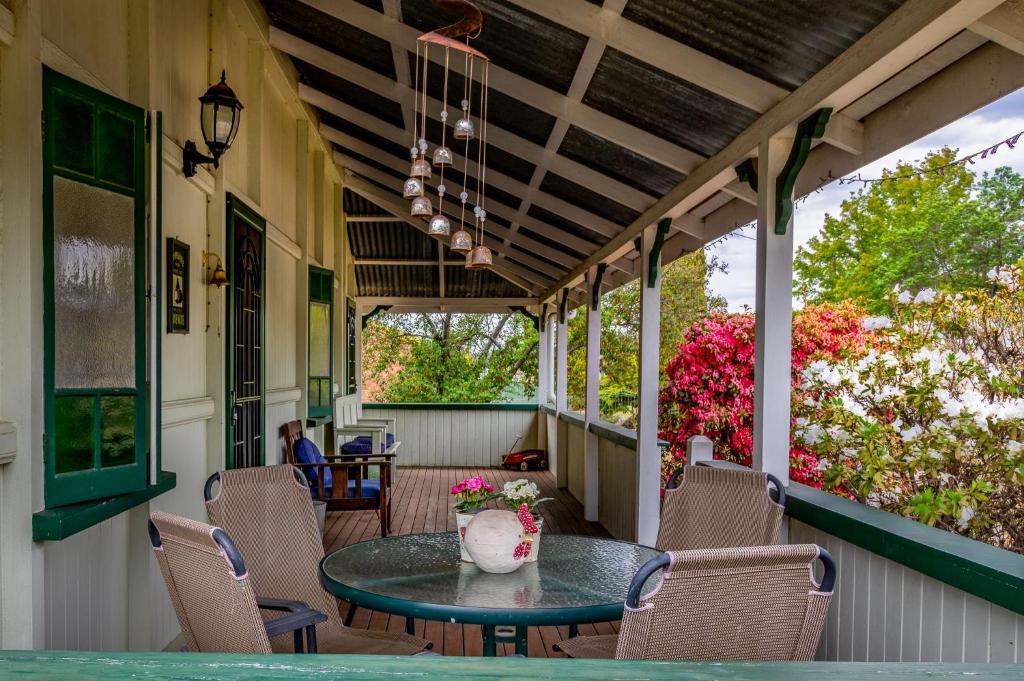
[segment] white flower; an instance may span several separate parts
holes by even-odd
[[[915,438],[921,434],[924,430],[918,425],[914,425],[900,432],[901,436],[905,443]]]
[[[961,530],[966,529],[970,521],[974,517],[975,513],[973,507],[965,506],[961,508],[958,520],[958,525]]]
[[[925,288],[918,292],[918,294],[914,297],[913,302],[919,304],[932,304],[936,299],[936,292],[930,288]]]
[[[1019,453],[1024,448],[1024,444],[1020,442],[1013,440],[1009,440],[1006,444],[1006,448],[1009,453],[1015,455]]]
[[[802,438],[806,444],[812,446],[816,444],[820,439],[824,432],[824,430],[819,424],[810,424],[803,432]]]
[[[831,465],[826,459],[820,459],[816,467],[817,471],[824,471],[831,467]]]
[[[539,497],[539,489],[536,484],[524,479],[506,482],[502,490],[505,497],[513,501],[518,501],[529,502]]]
[[[912,295],[909,291],[903,291],[899,293],[897,300],[898,303],[903,305],[910,304],[914,299]]]
[[[892,325],[892,320],[886,316],[876,316],[872,317],[867,317],[862,320],[862,327],[866,330],[870,331],[890,328]]]

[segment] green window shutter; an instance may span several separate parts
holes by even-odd
[[[43,81],[44,255],[44,293],[45,503],[48,508],[142,490],[148,480],[148,395],[146,365],[146,252],[145,111],[44,67]]]
[[[312,418],[330,416],[332,412],[333,394],[333,363],[332,358],[333,336],[333,272],[319,267],[309,266],[308,348],[308,376],[307,415]]]

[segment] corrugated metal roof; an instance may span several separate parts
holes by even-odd
[[[380,208],[375,204],[348,189],[343,189],[343,209],[347,215],[376,215],[387,216],[390,214],[385,210]]]
[[[318,10],[298,0],[264,0],[264,6],[273,25],[320,47],[334,52],[390,78],[395,79],[394,63],[389,42],[363,31]]]
[[[828,2],[817,0],[718,0],[699,2],[688,0],[629,0],[623,13],[624,17],[716,58],[741,70],[788,89],[795,89],[879,23],[902,4],[903,0],[843,0]]]
[[[627,225],[639,216],[638,212],[552,172],[547,172],[540,186],[540,190],[587,210],[594,214],[603,216],[621,225]]]
[[[437,297],[439,293],[439,279],[437,275],[437,267],[419,266],[364,265],[355,267],[356,286],[359,296]]]
[[[655,135],[707,156],[718,152],[757,118],[756,112],[663,71],[615,49],[607,47],[583,100],[588,105]]]
[[[357,259],[365,258],[380,259],[436,259],[438,242],[407,224],[399,222],[348,222],[347,227],[349,242],[353,257]]]
[[[489,297],[498,298],[523,296],[525,292],[517,286],[488,270],[467,270],[459,257],[459,264],[445,266],[445,296],[455,298],[480,298]]]
[[[550,20],[518,7],[511,3],[498,0],[474,0],[486,17],[481,34],[474,42],[475,46],[490,57],[493,63],[564,94],[570,86],[579,60],[586,46],[587,37],[566,28]],[[402,4],[402,21],[424,32],[455,22],[455,16],[435,6],[428,0],[405,0]]]
[[[573,125],[568,130],[558,151],[562,155],[590,167],[596,168],[625,184],[655,196],[660,196],[666,193],[683,179],[685,175]]]
[[[404,126],[401,105],[387,97],[364,88],[298,59],[291,58],[298,72],[300,82],[320,91],[325,92],[337,99],[358,109],[362,110],[398,127]]]

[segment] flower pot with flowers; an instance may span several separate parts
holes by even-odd
[[[538,559],[540,537],[543,521],[538,512],[539,505],[551,498],[541,498],[539,489],[536,484],[525,479],[520,479],[505,483],[500,496],[507,508],[514,513],[521,514],[527,511],[532,518],[532,523],[536,530],[532,535],[532,542],[528,552],[525,557],[525,562],[534,562]]]
[[[473,562],[464,545],[466,528],[475,515],[484,509],[487,502],[500,496],[496,494],[494,486],[486,482],[483,476],[478,475],[463,480],[452,486],[450,490],[451,495],[455,497],[454,507],[460,547],[461,560],[468,562]]]

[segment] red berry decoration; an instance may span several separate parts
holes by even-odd
[[[525,531],[530,534],[534,534],[538,532],[538,529],[533,520],[532,514],[529,511],[527,504],[521,504],[517,512],[517,516],[523,526]]]

